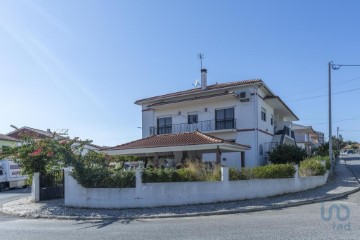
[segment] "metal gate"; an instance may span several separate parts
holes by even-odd
[[[47,200],[59,198],[64,198],[64,171],[62,170],[58,170],[50,172],[44,175],[40,174],[40,201],[45,200]]]

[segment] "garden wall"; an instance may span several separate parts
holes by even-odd
[[[328,176],[328,171],[324,176],[301,177],[296,173],[294,178],[274,179],[261,179],[230,181],[228,179],[228,167],[222,167],[222,181],[216,182],[201,182],[141,183],[141,170],[137,170],[136,175],[136,188],[85,188],[78,184],[74,178],[69,175],[69,172],[65,172],[65,206],[93,208],[130,208],[153,207],[168,206],[228,201],[268,197],[288,193],[302,191],[320,186],[326,183]]]

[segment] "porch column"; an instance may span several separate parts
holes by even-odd
[[[154,159],[153,163],[154,167],[159,167],[159,157],[158,153],[155,153]]]
[[[245,153],[243,150],[241,153],[241,168],[244,168],[245,166]]]
[[[219,146],[217,146],[216,155],[216,164],[220,164],[221,162],[221,152],[219,148]]]

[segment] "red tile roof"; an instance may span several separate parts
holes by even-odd
[[[65,138],[55,133],[54,133],[50,131],[45,131],[38,129],[28,127],[24,126],[26,127],[21,127],[20,129],[12,131],[6,135],[16,139],[23,139],[21,138],[25,135],[28,135],[32,137],[42,139],[42,138],[53,137],[54,135],[59,138]]]
[[[134,149],[151,148],[166,147],[179,146],[196,145],[211,144],[215,144],[224,143],[247,148],[251,148],[250,146],[246,145],[239,144],[227,141],[226,140],[202,133],[196,131],[196,132],[185,133],[173,134],[167,134],[151,136],[146,138],[134,141],[124,144],[109,148],[103,149],[101,150],[117,150]]]
[[[140,104],[147,101],[159,100],[164,98],[168,98],[193,94],[205,92],[212,90],[216,90],[224,88],[233,87],[251,84],[256,83],[262,83],[263,85],[263,81],[260,79],[254,79],[250,80],[247,80],[232,82],[223,83],[210,85],[204,90],[200,88],[196,88],[188,90],[171,93],[142,99],[136,101],[135,104]]]

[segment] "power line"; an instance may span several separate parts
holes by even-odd
[[[327,85],[323,85],[320,87],[311,89],[298,92],[293,93],[288,95],[286,95],[283,97],[292,96],[305,93],[312,92],[319,90],[324,89],[328,87]],[[337,82],[332,84],[333,86],[336,85],[340,85],[344,83],[352,82],[360,79],[360,77],[356,77],[356,78],[349,79],[341,81],[337,81]]]
[[[341,122],[355,120],[360,119],[360,117],[352,117],[354,118],[341,119],[334,122]],[[319,125],[326,124],[329,122],[322,122],[318,123],[310,124],[305,124],[311,126],[315,125]]]
[[[285,100],[288,102],[290,102],[299,101],[312,99],[325,97],[329,96],[326,94],[322,94],[324,95],[319,95],[315,96],[307,97],[297,99],[289,100]],[[339,94],[351,92],[358,91],[360,90],[360,86],[359,88],[355,88],[347,90],[336,92],[331,94],[333,97],[333,95],[337,95]]]

